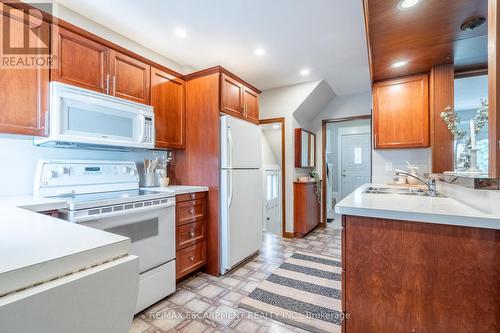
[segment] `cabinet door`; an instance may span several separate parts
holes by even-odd
[[[428,86],[428,79],[427,75],[419,75],[410,77],[376,83],[373,90],[374,142],[375,148],[408,148],[429,147],[429,109]]]
[[[53,25],[53,31],[52,46],[55,59],[51,72],[51,80],[58,81],[107,94],[108,83],[108,48],[103,45],[82,36],[60,27]]]
[[[242,118],[243,116],[243,92],[244,86],[240,83],[226,74],[221,74],[221,111],[227,114]]]
[[[156,148],[169,148],[184,149],[185,145],[185,82],[182,80],[155,68],[151,68],[151,103],[154,107],[155,116]]]
[[[110,52],[110,65],[111,83],[110,94],[114,96],[126,99],[143,104],[149,104],[150,100],[150,65],[144,63],[136,59],[112,50]]]
[[[46,134],[46,115],[48,104],[49,68],[31,67],[23,68],[19,66],[12,68],[3,65],[0,69],[0,99],[1,103],[0,120],[0,132],[17,134],[42,136]],[[40,25],[34,28],[30,28],[27,21],[23,21],[22,12],[12,9],[4,4],[0,4],[0,14],[3,25],[0,29],[0,40],[4,40],[6,27],[9,27],[10,40],[15,41],[22,41],[25,31],[38,35],[41,40],[49,41],[50,26],[45,22],[40,22]],[[39,56],[48,57],[40,52]]]
[[[246,87],[244,87],[243,101],[244,105],[244,114],[245,118],[253,122],[258,123],[259,119],[258,96],[258,94],[254,91]]]

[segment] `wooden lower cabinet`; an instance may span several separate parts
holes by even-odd
[[[207,199],[206,192],[178,195],[176,198],[177,203],[176,212],[176,278],[178,281],[206,265],[206,249]]]
[[[204,241],[179,251],[177,251],[176,258],[176,278],[179,279],[195,271],[204,266],[206,259],[206,245]]]
[[[294,182],[294,237],[298,238],[302,238],[320,224],[320,204],[316,194],[316,183],[312,182],[308,183],[300,182]]]
[[[454,226],[363,217],[343,216],[343,300],[344,310],[348,316],[344,324],[345,332],[413,332],[417,333],[432,332],[500,332],[500,230]]]

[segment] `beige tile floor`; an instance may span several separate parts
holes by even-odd
[[[203,273],[199,273],[178,285],[175,293],[137,315],[134,320],[130,333],[190,332],[200,333],[204,332],[274,332],[278,333],[293,332],[307,332],[305,331],[273,320],[269,318],[259,317],[245,310],[237,308],[239,301],[253,290],[259,282],[264,280],[285,260],[298,250],[305,250],[334,256],[340,258],[341,254],[341,230],[331,226],[326,228],[318,228],[303,239],[287,239],[270,234],[264,234],[262,247],[260,253],[250,261],[221,277],[214,277]]]

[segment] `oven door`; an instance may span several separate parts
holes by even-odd
[[[175,205],[158,208],[153,208],[134,213],[122,214],[79,223],[79,224],[131,238],[131,249],[130,253],[139,257],[141,273],[161,265],[175,259]]]

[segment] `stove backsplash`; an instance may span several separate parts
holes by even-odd
[[[142,174],[143,163],[144,159],[152,159],[164,156],[164,152],[160,151],[147,150],[126,152],[116,151],[107,151],[76,149],[50,148],[34,146],[32,142],[32,137],[0,134],[0,160],[2,164],[0,168],[0,196],[8,196],[33,194],[33,184],[35,171],[38,159],[68,159],[79,160],[83,159],[102,160],[127,160],[138,162],[139,173]]]

